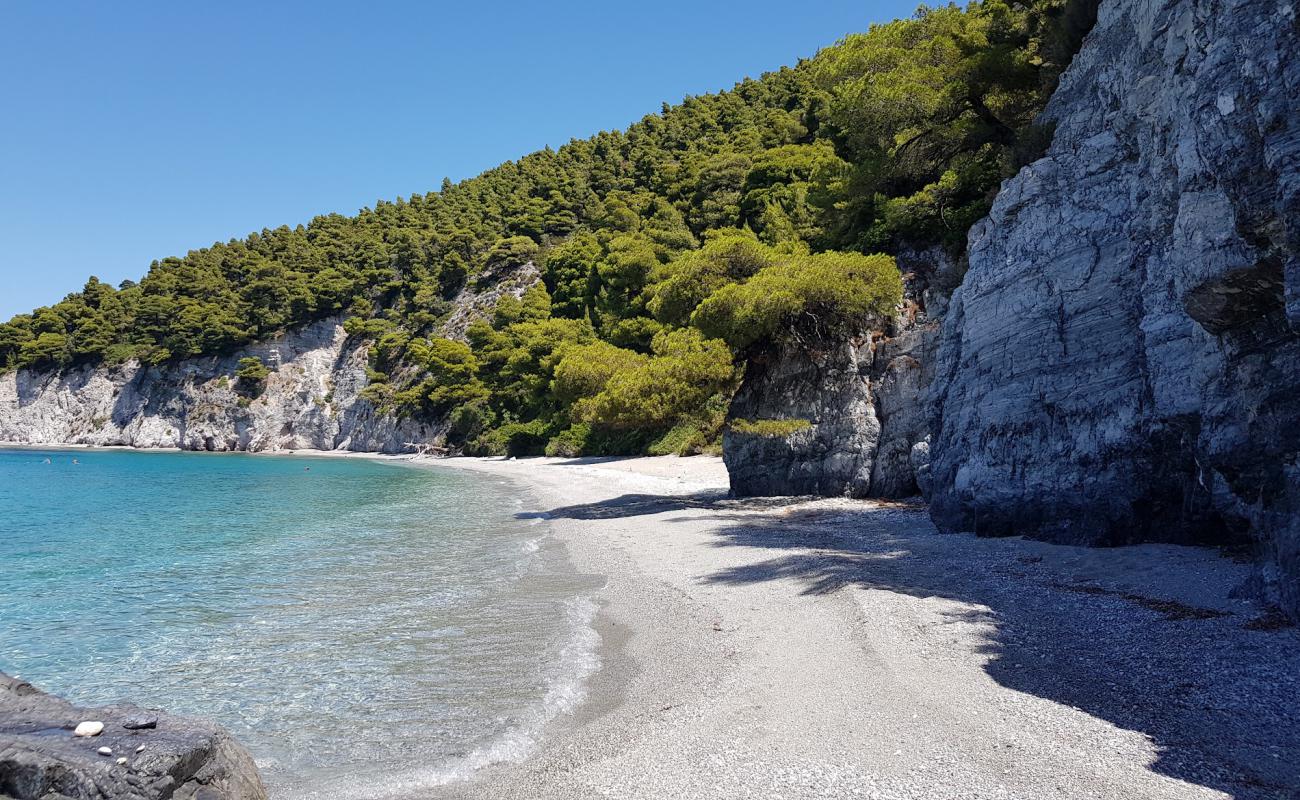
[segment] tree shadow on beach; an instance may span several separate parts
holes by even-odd
[[[1246,614],[1196,606],[1162,594],[1158,564],[1142,575],[1143,591],[1080,578],[1056,561],[1081,549],[937,533],[922,510],[872,508],[864,504],[861,509],[810,510],[738,520],[718,531],[719,545],[761,548],[781,555],[705,577],[708,582],[735,585],[792,578],[805,594],[824,594],[849,585],[923,597],[942,597],[970,605],[970,619],[990,625],[988,675],[1007,688],[1077,708],[1126,729],[1147,734],[1159,750],[1151,770],[1248,800],[1300,798],[1300,634],[1262,622],[1255,607]],[[1087,551],[1090,558],[1105,559],[1120,551]]]
[[[724,510],[747,511],[778,508],[790,505],[792,498],[733,498],[724,490],[711,490],[685,495],[627,494],[604,501],[560,507],[544,512],[527,512],[515,515],[520,518],[592,520],[625,518],[696,509],[712,511]]]
[[[546,516],[594,521],[679,511],[669,521],[692,519],[691,510],[708,510],[707,519],[720,523],[717,546],[770,550],[770,557],[700,578],[710,584],[737,585],[786,580],[802,594],[828,594],[848,586],[957,601],[970,608],[955,613],[989,631],[986,672],[1002,686],[1071,707],[1149,737],[1159,753],[1148,768],[1160,774],[1220,791],[1238,800],[1294,800],[1300,796],[1300,633],[1254,605],[1217,603],[1203,608],[1161,588],[1201,579],[1194,571],[1134,552],[1103,551],[937,533],[922,507],[872,504],[800,506],[797,498],[730,499],[720,492],[681,496],[625,495],[603,502],[555,508]],[[1097,571],[1123,559],[1127,583],[1097,579]]]

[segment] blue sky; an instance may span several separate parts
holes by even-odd
[[[0,9],[0,320],[57,300],[93,275],[114,283],[143,275],[151,260],[277,225],[304,223],[319,212],[351,213],[378,200],[435,189],[445,175],[456,181],[534,150],[624,126],[684,96],[728,88],[738,80],[793,62],[853,31],[913,12],[914,2],[734,2],[562,3],[426,2],[179,3],[33,2],[7,0]]]

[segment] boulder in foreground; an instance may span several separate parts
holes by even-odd
[[[129,705],[84,709],[37,689],[30,684],[0,673],[0,796],[22,800],[150,800],[168,798],[179,800],[265,800],[267,795],[251,756],[228,732],[213,723],[139,709]],[[103,732],[93,736],[74,736],[75,727],[86,720],[103,722]],[[127,728],[127,724],[145,717],[158,720],[153,728]],[[110,748],[116,759],[99,754],[102,748]]]

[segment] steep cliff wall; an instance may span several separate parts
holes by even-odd
[[[1272,588],[1292,611],[1300,611],[1300,232],[1300,33],[1294,0],[1105,0],[1095,28],[1062,81],[1045,115],[1058,126],[1048,153],[1005,184],[990,214],[969,236],[969,269],[945,319],[931,401],[936,412],[931,446],[932,512],[941,528],[991,534],[1025,534],[1066,542],[1106,544],[1155,539],[1194,542],[1257,541],[1269,559]]]

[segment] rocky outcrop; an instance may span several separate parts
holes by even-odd
[[[509,294],[519,300],[527,290],[541,282],[541,271],[532,261],[519,265],[504,263],[491,265],[460,290],[452,302],[453,310],[441,326],[441,336],[460,341],[467,341],[467,332],[470,325],[477,320],[489,318],[502,298]]]
[[[741,496],[794,495],[802,494],[868,496],[881,427],[875,411],[869,376],[872,350],[870,339],[858,338],[818,351],[794,344],[750,361],[744,383],[733,400],[729,411],[730,425],[724,434],[723,453],[733,492]],[[776,422],[796,422],[800,427],[772,425]]]
[[[164,800],[265,800],[267,795],[251,756],[229,733],[214,724],[126,706],[80,708],[0,672],[0,796],[20,800]],[[102,732],[84,737],[73,733],[80,723],[102,722]],[[90,724],[81,728],[88,733],[99,727]]]
[[[1292,612],[1300,612],[1300,108],[1300,31],[1294,0],[1104,0],[1096,24],[1044,114],[1057,128],[1048,153],[1005,184],[989,216],[969,234],[969,269],[946,317],[931,401],[936,411],[928,458],[933,518],[944,529],[1033,536],[1071,543],[1115,544],[1144,540],[1199,542],[1257,541],[1268,557],[1270,587]]]
[[[917,493],[917,479],[912,450],[927,437],[929,419],[923,400],[930,381],[938,329],[931,313],[943,310],[945,282],[952,282],[957,266],[940,250],[901,253],[897,260],[904,277],[905,299],[897,318],[864,327],[875,331],[830,343],[784,345],[749,361],[745,378],[729,409],[723,449],[733,492],[742,496],[798,495],[906,497]]]
[[[154,366],[132,362],[116,367],[85,366],[59,371],[18,370],[0,375],[0,442],[174,448],[217,451],[265,451],[305,449],[404,452],[441,446],[445,441],[446,426],[381,414],[361,393],[367,384],[368,342],[346,335],[339,318],[328,318],[220,357],[207,357]],[[518,297],[541,280],[539,270],[531,262],[517,267],[491,267],[457,295],[440,333],[461,340],[471,322],[487,316],[506,293]],[[262,388],[251,387],[234,377],[240,358],[257,357],[272,371]]]
[[[193,359],[157,367],[132,362],[116,367],[85,367],[49,372],[22,370],[0,375],[0,442],[116,445],[224,451],[235,450],[337,449],[396,452],[439,441],[441,429],[380,414],[360,393],[366,384],[367,343],[348,337],[337,318],[320,321],[224,356]],[[271,370],[263,389],[253,393],[234,376],[241,357],[258,356]]]

